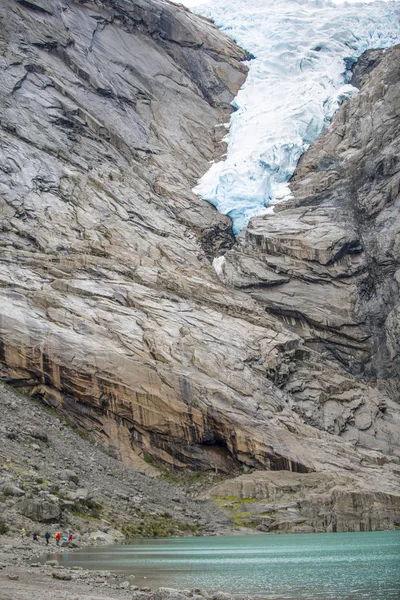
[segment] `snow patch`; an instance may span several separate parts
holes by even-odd
[[[225,268],[226,260],[224,256],[221,256],[214,259],[212,264],[214,269],[216,273],[220,279],[223,279],[225,274]]]

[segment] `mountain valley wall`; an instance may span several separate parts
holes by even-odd
[[[165,1],[64,2],[0,0],[1,9],[0,198],[0,377],[65,415],[122,461],[144,471],[148,459],[176,469],[214,469],[229,473],[245,468],[306,473],[350,471],[391,495],[398,481],[400,442],[398,316],[398,186],[397,151],[399,119],[397,78],[389,74],[400,64],[398,48],[389,51],[368,77],[356,99],[342,107],[331,126],[303,158],[293,181],[295,200],[270,218],[255,218],[235,243],[229,219],[189,191],[210,162],[224,152],[222,123],[229,118],[231,101],[246,78],[248,55],[220,33],[213,24]],[[210,261],[225,254],[222,278],[217,277]],[[353,215],[368,210],[360,224]]]

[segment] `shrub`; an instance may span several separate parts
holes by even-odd
[[[4,520],[0,518],[0,535],[4,535],[8,533],[8,527]]]

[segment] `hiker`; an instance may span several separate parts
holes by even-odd
[[[72,542],[73,536],[72,532],[70,531],[69,530],[68,540],[68,544]]]
[[[33,536],[33,541],[35,542],[39,542],[38,534],[35,532],[34,531],[32,538]]]
[[[44,536],[46,540],[46,545],[49,545],[49,541],[51,537],[51,533],[48,531],[47,531]]]
[[[61,537],[61,533],[59,532],[58,531],[55,535],[56,545],[59,546],[60,544]]]
[[[22,538],[24,538],[26,534],[26,532],[25,528],[22,528],[20,532],[21,539]]]

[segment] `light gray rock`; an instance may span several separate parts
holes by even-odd
[[[128,581],[123,581],[125,582],[121,582],[118,586],[119,589],[129,589],[130,587],[130,582]]]
[[[178,589],[162,587],[156,590],[153,595],[153,600],[187,600],[191,597],[189,590],[178,590]]]
[[[220,592],[217,592],[211,596],[211,600],[231,600],[232,596],[233,595],[224,592],[218,591]]]
[[[69,469],[64,469],[66,470],[61,471],[58,475],[60,481],[69,481],[75,483],[77,486],[79,483],[79,476],[73,471]]]
[[[70,581],[72,580],[72,576],[70,574],[61,572],[53,572],[52,575],[53,578],[62,581]]]
[[[219,503],[228,514],[242,509],[246,516],[242,518],[242,526],[255,526],[258,531],[267,532],[334,532],[394,529],[398,527],[400,511],[400,496],[399,489],[387,484],[378,472],[367,481],[362,475],[335,473],[314,473],[266,472],[259,471],[251,474],[247,474],[214,486],[205,496],[219,498]]]
[[[61,516],[61,510],[60,505],[58,502],[47,500],[26,499],[19,502],[17,505],[18,510],[27,517],[35,521],[46,523],[57,522]]]
[[[398,344],[399,316],[399,282],[396,276],[400,265],[398,246],[400,227],[399,173],[396,165],[399,152],[399,82],[400,48],[396,47],[386,52],[365,53],[356,69],[355,82],[362,86],[359,95],[343,105],[327,129],[301,158],[291,184],[294,200],[277,205],[274,214],[253,218],[232,249],[226,253],[220,267],[220,276],[224,281],[244,290],[270,313],[302,337],[313,354],[275,376],[282,389],[289,393],[291,407],[308,423],[365,447],[399,456],[399,421],[400,349]]]
[[[48,560],[50,561],[46,561],[45,564],[46,565],[54,567],[58,567],[59,565],[58,561],[56,560]]]
[[[69,500],[74,501],[82,501],[84,502],[88,500],[91,496],[90,492],[88,489],[84,488],[80,488],[75,491],[68,491],[66,495]]]
[[[9,482],[8,484],[7,482],[1,485],[0,486],[0,493],[5,496],[9,496],[20,497],[25,495],[25,491]]]

